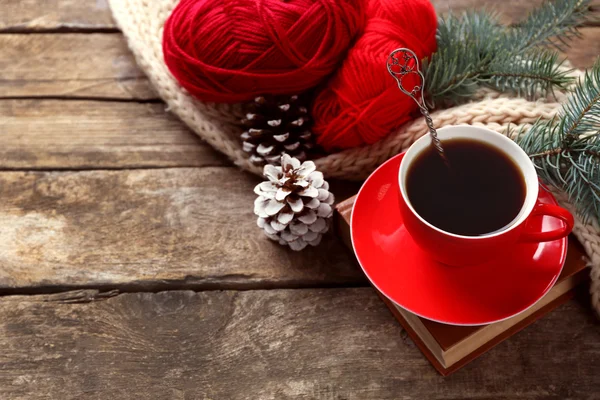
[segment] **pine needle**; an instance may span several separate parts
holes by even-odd
[[[578,83],[557,117],[550,121],[538,121],[526,132],[520,131],[516,141],[529,155],[537,169],[541,179],[547,183],[565,191],[576,207],[584,222],[594,219],[600,223],[600,58],[594,65]]]
[[[450,14],[440,19],[437,32],[438,51],[432,55],[430,59],[423,62],[426,84],[425,88],[431,107],[437,104],[450,105],[458,104],[468,100],[480,86],[490,86],[499,91],[509,91],[531,98],[550,95],[554,90],[568,88],[573,82],[564,68],[556,50],[568,46],[570,40],[580,35],[577,27],[591,19],[589,0],[553,0],[545,3],[528,15],[522,23],[512,27],[507,27],[500,24],[497,14],[485,11],[470,11],[460,15]]]
[[[560,51],[567,47],[569,41],[576,37],[580,37],[577,27],[590,20],[589,7],[590,9],[590,0],[563,0],[559,1],[552,1],[546,2],[529,14],[524,21],[514,27],[510,33],[510,38],[517,51],[525,50],[537,46],[553,46]]]
[[[566,89],[573,83],[574,79],[568,75],[571,71],[562,67],[564,61],[559,61],[559,56],[556,52],[545,49],[533,49],[517,56],[507,51],[505,56],[495,57],[489,65],[484,75],[487,79],[487,84],[497,90],[502,92],[509,91],[515,92],[517,95],[529,98],[550,94],[556,89]]]

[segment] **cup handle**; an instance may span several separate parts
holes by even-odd
[[[574,219],[570,212],[563,208],[556,205],[544,204],[537,204],[528,218],[540,215],[553,217],[562,220],[565,224],[561,227],[550,231],[542,232],[528,232],[526,225],[525,230],[519,238],[519,242],[546,242],[560,239],[568,235],[571,231],[574,225]]]

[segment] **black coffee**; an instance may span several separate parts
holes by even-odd
[[[441,142],[450,165],[449,169],[434,148],[430,145],[416,157],[407,172],[406,189],[411,204],[419,215],[434,226],[451,233],[468,236],[477,236],[498,231],[512,222],[521,210],[525,197],[525,182],[522,174],[514,161],[502,152],[484,142],[468,139],[452,139]]]

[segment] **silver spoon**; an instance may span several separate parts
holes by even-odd
[[[397,82],[399,89],[414,100],[418,106],[420,111],[424,117],[427,125],[429,129],[433,145],[448,167],[449,163],[439,139],[427,106],[424,99],[423,89],[425,85],[425,79],[419,67],[419,61],[415,53],[411,50],[407,48],[400,48],[393,51],[389,56],[387,62],[387,68],[389,73]],[[411,74],[417,75],[419,79],[420,84],[417,83],[411,90],[407,90],[402,83],[403,78]]]

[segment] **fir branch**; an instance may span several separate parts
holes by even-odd
[[[600,59],[598,59],[590,71],[587,71],[584,79],[578,84],[562,110],[561,116],[564,121],[565,140],[573,140],[592,131],[600,129]]]
[[[481,75],[485,70],[491,59],[491,55],[497,38],[501,37],[501,32],[505,29],[500,24],[495,14],[481,11],[465,13],[460,16],[450,14],[446,17],[439,20],[437,35],[437,41],[438,51],[432,55],[431,60],[424,60],[423,65],[426,78],[426,85],[425,90],[434,106],[437,100],[451,98],[467,98],[473,95],[481,83]]]
[[[446,99],[453,99],[453,103],[470,98],[479,87],[481,79],[480,75],[483,70],[483,62],[479,56],[473,53],[465,46],[453,46],[452,48],[442,49],[432,55],[431,61],[425,60],[423,67],[426,72],[426,84],[425,91],[430,99],[430,106],[435,107],[437,102]]]
[[[438,28],[436,33],[438,48],[445,48],[450,47],[458,43],[468,43],[469,47],[473,48],[475,53],[483,54],[488,52],[492,49],[494,41],[505,31],[505,27],[499,22],[499,16],[496,12],[484,10],[466,12],[460,15],[449,13],[446,17],[439,20]]]
[[[586,153],[592,157],[596,158],[600,163],[600,151],[589,149],[587,151],[586,149]]]
[[[533,99],[536,95],[552,93],[554,89],[565,89],[575,80],[568,75],[571,71],[562,67],[563,61],[558,61],[559,55],[555,52],[544,49],[534,49],[517,56],[507,52],[494,58],[483,75],[488,85],[499,91],[512,91]]]
[[[541,158],[549,156],[555,156],[563,152],[563,148],[552,148],[554,149],[550,149],[542,151],[542,152],[529,155],[529,156],[532,160],[534,159]]]
[[[531,97],[551,94],[554,89],[564,89],[572,83],[567,73],[560,68],[559,56],[553,49],[538,47],[553,44],[556,48],[568,44],[568,40],[578,35],[577,27],[590,19],[589,0],[554,0],[545,3],[531,14],[520,24],[514,27],[505,27],[500,24],[496,14],[483,11],[477,12],[468,12],[458,16],[451,14],[439,20],[437,35],[438,51],[428,60],[423,60],[423,67],[426,80],[425,90],[431,107],[437,103],[454,104],[460,103],[471,97],[480,86],[487,85],[502,91],[511,91]]]
[[[590,0],[562,0],[558,1],[550,1],[543,4],[528,15],[525,20],[514,27],[510,32],[510,41],[516,51],[520,51],[532,48],[538,46],[553,46],[562,51],[574,37],[580,37],[577,27],[589,20],[589,12]]]
[[[537,120],[528,132],[520,131],[515,141],[529,154],[537,169],[541,179],[547,183],[565,191],[578,210],[585,222],[595,218],[600,223],[600,59],[598,59],[592,68],[577,84],[575,89],[567,100],[558,116],[549,121]]]

